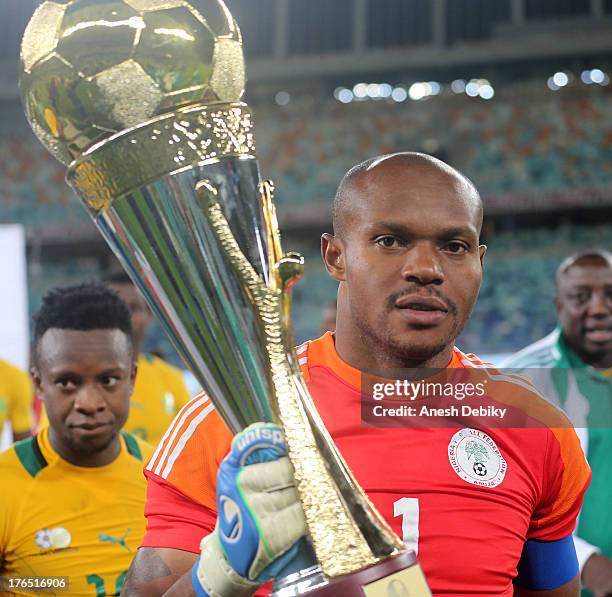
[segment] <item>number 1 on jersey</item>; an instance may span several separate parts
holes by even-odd
[[[402,516],[402,538],[408,549],[413,551],[418,555],[419,525],[419,502],[418,498],[412,498],[404,497],[394,502],[394,517]]]
[[[98,575],[94,574],[88,575],[86,577],[87,584],[94,585],[96,592],[96,597],[107,597],[106,587],[105,586],[104,579]],[[122,588],[127,576],[128,571],[124,571],[117,577],[115,585],[115,592],[111,595],[120,595]]]

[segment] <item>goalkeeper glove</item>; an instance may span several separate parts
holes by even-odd
[[[192,582],[198,596],[221,597],[241,597],[250,595],[263,583],[275,577],[296,554],[298,547],[296,543],[307,531],[304,517],[294,484],[293,473],[287,454],[282,430],[275,424],[257,423],[250,426],[234,437],[230,452],[220,465],[217,478],[217,501],[218,517],[215,531],[202,540],[200,558],[193,568]]]

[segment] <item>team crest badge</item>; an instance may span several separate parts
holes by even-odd
[[[63,549],[69,547],[71,540],[71,536],[69,531],[62,527],[57,527],[53,528],[43,528],[38,531],[35,536],[35,543],[42,549]]]
[[[458,476],[469,483],[484,487],[495,487],[501,484],[504,479],[507,469],[507,463],[493,439],[481,430],[466,428],[454,434],[448,445],[448,455],[450,464]]]

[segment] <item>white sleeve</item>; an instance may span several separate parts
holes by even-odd
[[[582,572],[584,565],[589,558],[592,554],[600,552],[599,548],[589,543],[583,539],[575,535],[573,536],[580,572]]]

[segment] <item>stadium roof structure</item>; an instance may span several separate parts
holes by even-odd
[[[321,77],[328,78],[360,74],[445,69],[470,65],[490,65],[612,55],[612,1],[608,0],[541,0],[537,2],[524,0],[377,0],[225,0],[228,6],[239,22],[243,33],[250,81],[255,84]],[[16,83],[18,52],[21,35],[39,0],[21,0],[17,2],[4,2],[0,10],[0,101],[18,98]]]

